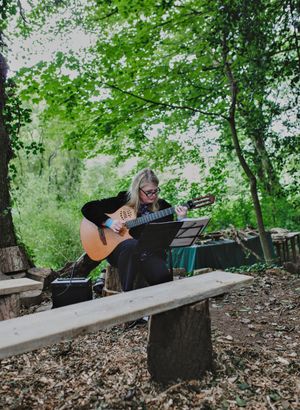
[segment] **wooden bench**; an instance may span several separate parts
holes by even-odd
[[[277,256],[280,264],[290,261],[297,262],[297,256],[300,255],[300,232],[287,232],[289,233],[277,234],[272,234],[272,241],[275,247]]]
[[[217,271],[209,273],[115,295],[111,297],[97,299],[0,322],[0,358],[6,357],[26,352],[64,340],[136,319],[147,315],[152,315],[150,322],[150,331],[148,341],[148,368],[151,375],[156,381],[165,382],[179,378],[185,379],[198,378],[206,371],[212,369],[212,352],[210,322],[208,303],[208,298],[223,294],[253,282],[250,276]]]
[[[41,293],[42,287],[42,283],[26,278],[22,278],[18,279],[8,279],[0,280],[0,320],[4,320],[13,318],[18,316],[20,308],[20,295],[24,295],[28,292],[36,291]]]

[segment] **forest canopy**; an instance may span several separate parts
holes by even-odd
[[[13,220],[19,241],[23,242],[36,264],[57,268],[69,260],[75,260],[81,253],[78,231],[81,205],[88,200],[115,194],[119,189],[127,189],[132,175],[145,166],[154,168],[160,177],[163,197],[175,204],[196,196],[212,192],[218,200],[212,209],[199,211],[194,215],[212,214],[211,230],[225,229],[232,225],[238,228],[252,226],[258,229],[263,244],[264,230],[275,226],[299,230],[300,181],[299,156],[299,90],[300,56],[298,16],[300,6],[293,0],[245,0],[207,1],[195,0],[105,1],[2,1],[1,52],[11,67],[6,84],[5,123],[14,157],[9,160]],[[30,48],[22,52],[26,59],[14,70],[16,43],[32,44]],[[36,50],[46,50],[55,40],[58,45],[49,59],[35,57]],[[263,252],[268,260],[267,247]]]

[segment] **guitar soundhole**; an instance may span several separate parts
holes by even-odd
[[[133,218],[133,212],[130,210],[125,209],[127,210],[122,209],[124,210],[120,210],[120,216],[122,220],[126,220],[132,218]]]

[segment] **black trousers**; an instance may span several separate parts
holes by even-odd
[[[111,265],[118,268],[121,283],[123,292],[133,290],[135,278],[139,274],[150,286],[170,281],[173,279],[168,269],[167,264],[162,252],[155,253],[151,253],[139,248],[137,239],[127,239],[119,244],[113,252],[109,256],[107,260]]]

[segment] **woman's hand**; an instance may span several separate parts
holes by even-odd
[[[123,229],[123,225],[124,226],[122,221],[120,220],[113,220],[113,222],[110,228],[111,229],[115,232],[118,233]]]
[[[184,206],[176,206],[175,209],[175,211],[179,219],[185,218],[187,216],[187,212],[188,208]]]
[[[122,221],[120,220],[119,220],[110,219],[106,221],[105,226],[106,226],[110,229],[117,233],[118,233],[123,229],[124,225]]]

